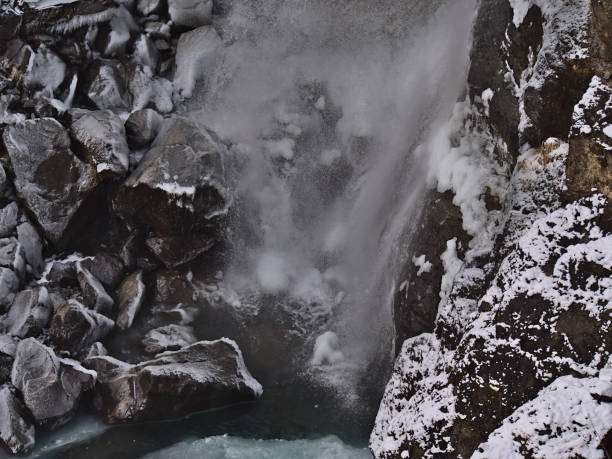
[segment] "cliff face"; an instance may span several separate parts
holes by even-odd
[[[604,457],[604,450],[610,446],[612,379],[612,281],[612,170],[611,32],[612,4],[609,0],[562,2],[547,0],[481,0],[475,21],[467,100],[459,105],[452,123],[450,153],[438,159],[458,165],[453,172],[433,171],[435,189],[429,192],[429,204],[421,216],[421,230],[409,248],[408,263],[400,280],[394,308],[398,355],[371,437],[371,448],[376,457]],[[424,255],[430,265],[425,273],[417,259]],[[463,186],[473,179],[470,194]]]

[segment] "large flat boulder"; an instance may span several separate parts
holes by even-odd
[[[251,375],[245,365],[241,352],[235,342],[228,339],[214,341],[202,341],[177,351],[160,354],[156,359],[132,365],[107,356],[94,357],[86,360],[84,364],[98,372],[98,383],[96,387],[96,405],[107,422],[112,423],[126,421],[157,420],[179,417],[190,413],[238,402],[252,400],[260,396],[262,392],[261,386]]]
[[[29,338],[18,343],[11,377],[12,383],[22,394],[25,405],[32,414],[37,424],[42,424],[54,427],[64,424],[71,418],[77,406],[82,393],[92,388],[96,379],[95,372],[85,369],[74,360],[58,358],[52,349],[33,338]]]
[[[27,121],[21,124],[7,127],[4,132],[3,139],[15,176],[14,183],[18,194],[23,199],[49,239],[54,243],[59,242],[78,209],[95,186],[95,173],[91,166],[83,162],[72,153],[69,135],[59,122],[51,118],[41,118]]]

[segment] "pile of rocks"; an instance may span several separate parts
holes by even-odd
[[[249,374],[237,345],[230,340],[198,341],[191,329],[174,325],[149,332],[143,346],[155,359],[132,365],[107,356],[102,340],[130,328],[146,300],[158,270],[185,266],[204,256],[223,237],[224,219],[230,205],[223,164],[228,149],[206,128],[173,113],[177,102],[192,92],[200,67],[220,40],[210,25],[214,2],[201,0],[113,0],[87,1],[28,3],[17,1],[0,9],[0,133],[2,138],[0,164],[0,314],[0,403],[1,407],[0,442],[14,455],[29,450],[34,443],[35,426],[52,429],[69,421],[84,398],[90,399],[108,422],[165,418],[260,396],[262,387]],[[200,36],[208,36],[209,51],[198,45]]]

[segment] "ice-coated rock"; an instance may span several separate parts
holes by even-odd
[[[30,222],[27,221],[20,224],[17,228],[17,235],[19,243],[23,247],[26,261],[34,274],[39,274],[42,270],[44,265],[42,253],[42,241],[36,229]]]
[[[135,149],[146,147],[154,140],[163,122],[163,119],[159,113],[152,109],[144,109],[142,110],[138,110],[132,113],[125,122],[125,128],[127,135],[127,139],[130,146]]]
[[[111,63],[97,62],[92,69],[92,73],[93,77],[87,91],[87,96],[101,109],[109,109],[119,111],[128,111],[131,107],[130,95],[127,89],[127,84],[124,77],[125,73],[124,67],[118,63]]]
[[[53,343],[57,348],[69,351],[74,354],[82,351],[93,345],[99,340],[105,337],[114,328],[114,322],[101,314],[88,309],[76,300],[71,299],[58,308],[52,319],[50,329],[50,336]]]
[[[10,304],[11,304],[20,285],[20,281],[18,277],[11,269],[0,267],[0,311],[5,311]]]
[[[0,210],[0,237],[6,237],[14,233],[17,226],[19,210],[18,206],[16,202],[12,202]]]
[[[149,16],[150,14],[158,12],[162,6],[162,0],[138,0],[136,6],[136,10],[143,16]]]
[[[213,0],[168,0],[168,10],[172,20],[175,25],[189,27],[198,27],[210,23],[212,14]]]
[[[23,124],[6,127],[3,138],[15,175],[15,187],[51,241],[55,243],[59,242],[73,217],[87,195],[93,189],[95,176],[91,167],[77,158],[70,149],[70,140],[67,133],[60,123],[50,118],[26,120]],[[22,243],[28,254],[28,249],[24,241]]]
[[[96,405],[107,422],[133,421],[171,418],[202,410],[237,402],[256,399],[262,392],[261,385],[251,376],[244,363],[242,355],[236,343],[226,338],[215,341],[203,341],[193,344],[178,351],[160,354],[156,359],[132,365],[110,357],[96,357],[86,360],[85,365],[98,371],[98,383],[96,387]]]
[[[125,130],[123,123],[119,117],[109,110],[100,110],[91,112],[79,111],[75,113],[71,127],[71,133],[80,149],[101,178],[109,178],[113,179],[121,177],[127,173],[129,165],[129,148],[127,144]]]
[[[107,313],[111,311],[114,304],[112,297],[107,293],[104,287],[98,279],[80,262],[76,264],[77,279],[81,288],[85,304],[90,308],[103,313]]]
[[[103,52],[105,56],[124,56],[127,46],[133,36],[139,29],[129,11],[122,5],[114,11],[113,16],[110,21],[108,34],[103,43]]]
[[[127,277],[122,283],[118,291],[118,306],[119,312],[116,321],[117,328],[126,329],[131,327],[135,317],[144,301],[146,292],[142,272],[135,272]]]
[[[175,351],[195,343],[197,340],[191,327],[173,324],[150,330],[145,336],[142,341],[142,345],[145,352],[149,354],[158,354],[167,351]]]
[[[66,65],[59,56],[49,49],[46,45],[42,44],[34,55],[23,78],[24,84],[31,88],[38,89],[47,88],[52,93],[57,90],[64,80],[66,73]]]
[[[133,57],[134,61],[143,65],[150,67],[154,72],[157,67],[159,56],[158,50],[152,40],[146,34],[142,34],[135,40]]]
[[[95,372],[85,369],[76,361],[58,358],[51,348],[42,344],[34,338],[28,338],[18,344],[11,376],[12,383],[22,394],[25,405],[32,414],[37,424],[45,424],[55,427],[68,421],[77,407],[81,394],[93,387],[96,379]]]
[[[88,270],[95,278],[99,280],[106,289],[111,290],[115,289],[121,282],[125,273],[124,266],[121,260],[114,256],[107,253],[99,253],[91,258],[87,258],[79,262],[80,265]]]
[[[25,338],[38,335],[48,326],[52,311],[52,307],[46,287],[41,287],[34,289],[30,289],[19,292],[14,299],[7,315],[4,320],[4,325],[8,334],[21,338]]]
[[[152,245],[158,255],[172,252],[171,266],[182,260],[192,258],[191,254],[210,246],[211,228],[228,211],[222,157],[227,149],[207,130],[184,118],[172,118],[164,123],[160,133],[136,169],[124,184],[115,199],[115,207],[121,215],[136,224],[152,228],[155,233]],[[168,241],[167,250],[158,244]]]
[[[30,421],[30,417],[22,403],[16,396],[8,385],[4,385],[0,387],[0,412],[3,416],[0,416],[0,442],[14,455],[26,452],[33,447],[35,440],[35,427]]]
[[[14,238],[5,238],[0,240],[0,266],[11,269],[22,279],[24,278],[26,261],[25,260],[25,252],[22,245]]]
[[[133,110],[140,110],[149,107],[153,108],[162,113],[168,113],[173,110],[174,105],[172,100],[173,88],[172,83],[166,79],[154,76],[150,67],[141,64],[137,64],[131,67],[128,76],[128,88],[133,100]]]
[[[212,64],[216,57],[218,49],[223,45],[222,41],[215,29],[211,26],[203,26],[189,32],[183,33],[180,38],[177,47],[176,58],[176,71],[174,79],[174,84],[176,92],[183,98],[189,98],[192,96],[196,81],[202,77],[206,68]]]

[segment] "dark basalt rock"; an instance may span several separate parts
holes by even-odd
[[[76,354],[92,345],[112,331],[114,324],[112,320],[94,311],[88,309],[76,300],[73,299],[66,302],[57,309],[52,319],[49,332],[51,340],[56,348],[69,351],[73,354]]]
[[[154,234],[149,246],[162,261],[174,266],[191,260],[211,246],[210,241],[221,218],[225,216],[229,204],[225,184],[222,157],[227,149],[205,129],[184,118],[173,118],[165,123],[154,143],[134,172],[124,184],[115,199],[115,205],[118,212],[134,224],[152,229]]]
[[[117,328],[126,329],[131,327],[135,317],[143,303],[145,298],[146,290],[143,280],[142,272],[136,272],[127,277],[122,283],[118,291],[118,306],[119,312],[116,321]]]
[[[131,107],[131,98],[127,88],[126,73],[124,66],[117,62],[107,62],[97,61],[92,66],[86,92],[89,99],[100,109],[120,110],[129,111]]]
[[[71,286],[76,284],[77,280],[76,271],[73,263],[69,262],[54,262],[51,267],[47,275],[47,279],[49,282],[58,284],[62,286]]]
[[[0,311],[5,312],[8,307],[12,303],[16,293],[20,286],[20,281],[18,277],[10,268],[0,267]]]
[[[106,291],[100,281],[86,268],[80,263],[80,262],[76,264],[77,279],[82,292],[85,304],[90,308],[103,313],[109,313],[112,309],[114,305],[114,300]]]
[[[95,169],[100,179],[108,178],[113,179],[119,178],[127,173],[129,165],[129,148],[127,144],[125,131],[123,123],[119,117],[109,110],[101,110],[89,112],[77,110],[72,117],[71,134],[81,151]]]
[[[98,372],[98,383],[96,387],[96,407],[108,423],[174,418],[198,411],[237,402],[252,400],[261,395],[261,386],[250,374],[246,368],[240,351],[233,341],[223,339],[211,342],[202,341],[175,352],[167,352],[159,355],[156,359],[134,365],[129,364],[110,357],[92,357],[84,363]]]
[[[82,393],[93,388],[95,380],[95,373],[82,367],[75,361],[67,359],[59,359],[51,349],[33,338],[29,338],[20,342],[17,348],[11,376],[12,383],[22,394],[25,405],[32,414],[37,424],[46,425],[52,428],[63,424],[71,418],[77,406]]]
[[[134,149],[146,147],[154,140],[162,124],[163,119],[159,113],[152,109],[144,109],[142,110],[138,110],[132,113],[125,122],[125,127],[129,144]]]
[[[27,452],[33,447],[35,440],[35,428],[30,419],[30,417],[22,403],[13,392],[9,385],[3,385],[0,388],[0,415],[0,443],[11,453],[16,455]]]
[[[49,239],[55,244],[59,243],[72,219],[84,200],[96,185],[94,172],[92,168],[78,159],[70,150],[70,140],[65,130],[59,122],[50,118],[42,118],[27,121],[20,125],[10,126],[4,131],[3,140],[10,159],[15,176],[15,186],[19,196],[23,199]]]
[[[86,259],[79,262],[81,266],[89,271],[95,278],[99,280],[106,289],[113,290],[118,286],[124,277],[125,271],[123,263],[115,256],[105,253],[99,253],[91,259]]]
[[[143,348],[146,353],[155,355],[167,351],[175,351],[194,343],[197,341],[192,328],[190,327],[173,324],[157,328],[150,331],[146,334],[142,341]]]
[[[26,290],[20,292],[16,295],[8,313],[3,322],[6,332],[14,336],[21,338],[25,338],[33,336],[38,336],[49,323],[52,311],[52,307],[46,287],[41,288]]]

